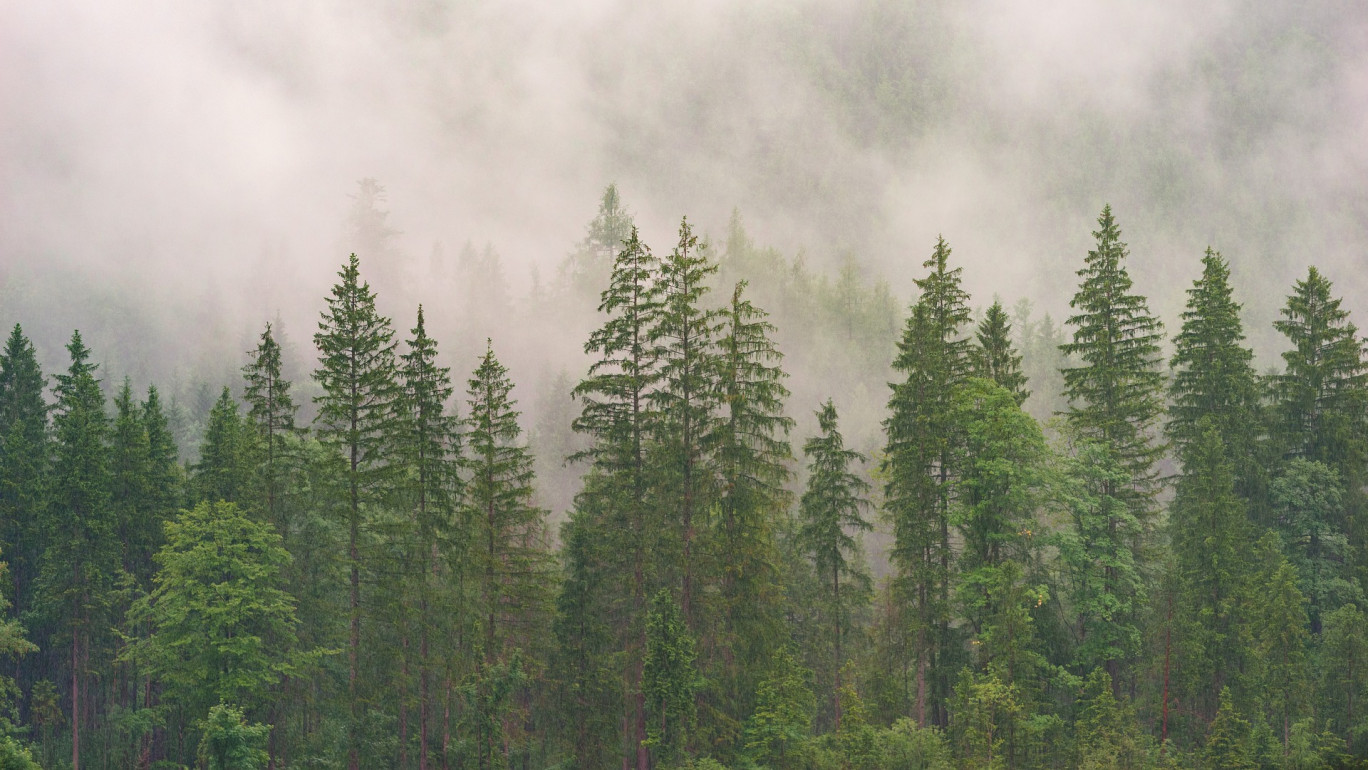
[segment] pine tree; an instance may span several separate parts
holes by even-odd
[[[149,479],[150,448],[141,407],[133,398],[130,381],[126,377],[115,399],[116,414],[111,437],[111,498],[119,542],[123,549],[122,564],[125,571],[141,578],[144,589],[150,586],[153,564],[138,560],[150,554],[138,536],[159,529],[160,522],[151,525],[144,520],[153,515]]]
[[[237,402],[225,386],[210,412],[198,463],[193,466],[192,489],[196,501],[224,501],[246,504],[252,490],[254,457],[256,447],[248,426],[244,425]]]
[[[849,629],[850,611],[860,596],[868,594],[870,579],[853,558],[860,550],[859,543],[852,534],[873,529],[861,513],[869,505],[864,496],[870,487],[864,480],[849,471],[850,465],[865,460],[860,453],[845,448],[837,423],[837,411],[829,399],[817,413],[820,434],[805,442],[804,452],[809,464],[809,479],[800,504],[801,527],[799,537],[821,581],[831,589],[826,599],[829,617],[832,649],[829,670],[833,683],[832,701],[835,723],[839,728],[841,717],[841,671],[845,664],[842,642]]]
[[[1368,505],[1362,492],[1368,461],[1368,363],[1365,359],[1365,344],[1339,298],[1331,297],[1332,283],[1312,266],[1306,279],[1295,284],[1275,328],[1287,337],[1293,348],[1283,353],[1286,370],[1271,379],[1275,434],[1286,457],[1321,462],[1339,473],[1345,492],[1345,508],[1341,531],[1358,554],[1354,566],[1362,571],[1368,543]]]
[[[361,575],[366,566],[363,556],[363,538],[367,537],[369,506],[381,503],[390,492],[392,471],[387,463],[396,394],[393,334],[389,319],[376,313],[375,298],[367,283],[360,281],[358,258],[353,253],[338,275],[342,279],[333,288],[314,339],[320,353],[320,365],[314,374],[323,392],[314,399],[320,408],[315,423],[320,441],[344,455],[346,465],[344,476],[349,584],[348,699],[350,711],[348,763],[350,770],[359,768],[360,725],[364,709],[359,680],[359,662],[362,618]]]
[[[50,441],[48,433],[48,407],[42,394],[46,386],[33,346],[16,324],[0,356],[0,550],[9,562],[14,604],[18,612],[27,612],[31,607],[44,539],[42,524],[49,483]]]
[[[1365,410],[1368,406],[1368,364],[1364,360],[1364,345],[1340,298],[1331,298],[1332,283],[1312,266],[1306,279],[1297,282],[1282,311],[1283,318],[1273,325],[1287,337],[1293,348],[1283,353],[1286,371],[1272,380],[1281,441],[1288,455],[1327,463],[1341,472],[1352,469],[1355,475],[1347,480],[1359,477],[1368,447],[1365,443]]]
[[[1171,363],[1174,371],[1170,389],[1169,421],[1165,429],[1181,460],[1185,459],[1189,447],[1205,433],[1200,421],[1208,419],[1235,466],[1237,493],[1251,505],[1261,504],[1267,483],[1260,462],[1260,427],[1263,421],[1260,386],[1252,366],[1253,354],[1244,344],[1245,337],[1240,319],[1241,305],[1233,301],[1227,261],[1209,247],[1202,260],[1203,274],[1190,289],[1181,332],[1174,338],[1175,350]]]
[[[607,552],[613,561],[605,566],[571,560],[567,584],[583,589],[595,584],[615,593],[617,586],[600,583],[588,573],[602,570],[619,581],[626,576],[630,589],[603,599],[598,608],[612,619],[616,644],[624,670],[624,724],[628,733],[626,744],[638,770],[648,770],[645,703],[641,687],[647,593],[647,571],[657,531],[647,499],[652,480],[645,457],[656,417],[648,402],[660,379],[659,364],[650,336],[662,307],[657,282],[661,266],[634,229],[616,259],[609,287],[603,292],[599,310],[607,318],[585,345],[585,353],[599,356],[572,394],[584,405],[573,427],[591,438],[591,447],[574,457],[593,462],[569,525],[583,532],[576,538],[602,538],[613,545]],[[583,660],[573,665],[578,671],[592,671],[596,665]],[[597,598],[580,594],[575,603],[582,608]],[[584,650],[581,654],[607,654],[609,650]]]
[[[472,571],[479,585],[478,614],[483,640],[483,669],[506,664],[531,649],[531,641],[548,618],[553,590],[551,560],[546,548],[545,511],[533,505],[534,489],[533,456],[523,442],[508,372],[497,359],[490,345],[469,382],[464,461],[467,475],[465,499],[475,536],[471,548]],[[479,747],[480,756],[502,754],[508,751],[507,745]]]
[[[244,399],[248,406],[247,421],[255,432],[260,466],[256,475],[261,488],[260,494],[263,515],[283,534],[288,531],[284,521],[281,499],[294,465],[291,440],[298,432],[295,423],[297,408],[290,394],[292,384],[282,376],[282,350],[272,334],[272,326],[268,322],[261,336],[258,346],[249,353],[250,360],[242,369],[245,382]]]
[[[453,392],[449,368],[437,366],[437,343],[427,335],[421,304],[406,353],[401,356],[399,371],[403,390],[396,458],[406,471],[403,494],[412,518],[417,569],[419,656],[419,769],[428,768],[429,729],[432,718],[432,689],[435,661],[442,658],[431,651],[434,642],[444,649],[444,637],[454,630],[445,618],[456,610],[445,603],[440,580],[445,573],[449,582],[457,582],[450,569],[464,570],[468,544],[457,529],[456,512],[461,493],[457,466],[460,453],[459,419],[445,407]]]
[[[1162,325],[1149,311],[1144,297],[1131,293],[1132,283],[1124,264],[1127,252],[1109,205],[1100,214],[1096,247],[1090,251],[1079,274],[1083,280],[1070,305],[1076,312],[1067,321],[1074,328],[1073,341],[1060,347],[1064,353],[1079,357],[1081,365],[1063,370],[1070,407],[1065,418],[1077,438],[1098,443],[1112,458],[1119,473],[1100,476],[1093,515],[1102,517],[1100,528],[1084,541],[1095,543],[1117,555],[1128,551],[1124,559],[1097,561],[1101,590],[1107,597],[1106,602],[1129,610],[1109,613],[1110,621],[1124,629],[1123,635],[1134,639],[1140,582],[1123,573],[1127,561],[1134,567],[1143,567],[1143,549],[1151,527],[1152,499],[1158,483],[1156,464],[1164,449],[1152,437],[1161,414],[1164,377],[1159,368]],[[1122,663],[1137,652],[1130,643],[1107,646],[1105,664],[1117,688]]]
[[[708,290],[707,279],[718,270],[699,246],[686,218],[680,224],[679,241],[669,257],[662,261],[660,279],[661,309],[650,335],[660,367],[660,383],[650,396],[658,418],[655,425],[656,460],[660,468],[655,493],[665,507],[664,517],[675,520],[681,610],[692,631],[701,623],[694,603],[697,554],[694,550],[704,512],[710,507],[714,494],[709,442],[718,397],[716,340],[720,313],[701,307]]]
[[[894,385],[884,425],[887,441],[883,471],[886,476],[885,505],[893,521],[895,541],[891,556],[899,571],[898,584],[914,610],[916,678],[913,713],[921,727],[929,720],[940,726],[946,725],[945,701],[950,694],[953,650],[950,621],[950,568],[952,560],[949,509],[954,453],[948,440],[950,401],[971,371],[970,344],[960,330],[969,323],[968,296],[960,287],[962,268],[949,269],[950,246],[940,237],[931,258],[923,264],[932,271],[916,282],[921,292],[905,328],[893,367],[906,378]]]
[[[1026,389],[1027,380],[1022,368],[1022,356],[1011,343],[1012,327],[1000,301],[994,301],[979,324],[976,335],[978,344],[972,351],[974,376],[990,380],[1012,393],[1019,407],[1030,397],[1030,391]]]
[[[792,458],[787,436],[794,422],[784,414],[784,404],[789,394],[783,383],[782,356],[770,338],[775,330],[764,312],[742,297],[746,284],[738,283],[724,312],[719,348],[721,413],[711,438],[720,486],[711,536],[714,574],[720,574],[718,591],[721,671],[711,677],[727,701],[723,707],[738,724],[751,710],[751,697],[759,683],[756,663],[769,657],[780,641],[782,595],[775,538],[778,517],[784,514],[791,495],[783,488],[790,475],[786,462]]]
[[[53,490],[47,517],[46,548],[43,555],[38,598],[46,613],[54,620],[69,647],[70,715],[72,734],[72,768],[81,767],[81,728],[92,719],[89,683],[93,671],[92,656],[110,623],[106,615],[109,591],[118,568],[119,556],[114,523],[111,513],[108,442],[109,427],[102,391],[94,375],[97,365],[89,362],[90,351],[85,347],[78,331],[67,346],[72,361],[67,373],[57,375],[54,427]]]

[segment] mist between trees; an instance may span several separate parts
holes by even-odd
[[[735,213],[723,238],[702,238],[685,217],[672,243],[647,243],[614,186],[559,272],[512,299],[493,249],[433,253],[433,268],[464,292],[455,303],[412,303],[379,184],[362,180],[349,223],[350,254],[320,305],[312,338],[264,318],[231,377],[209,364],[185,385],[135,387],[73,332],[64,363],[45,375],[24,326],[15,325],[0,359],[0,552],[7,563],[0,606],[0,764],[6,767],[801,768],[1349,767],[1367,758],[1364,587],[1368,574],[1368,366],[1365,345],[1328,276],[1311,266],[1290,288],[1272,332],[1283,340],[1282,366],[1257,373],[1227,261],[1214,249],[1194,249],[1184,311],[1164,324],[1133,286],[1119,217],[1102,208],[1064,317],[970,297],[948,240],[927,244],[910,307],[848,265],[832,278],[753,243]],[[534,349],[515,337],[544,334]]]

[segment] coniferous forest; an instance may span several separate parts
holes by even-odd
[[[1242,320],[1242,290],[1219,251],[1192,254],[1182,313],[1162,320],[1135,287],[1120,213],[1101,209],[1062,321],[968,293],[948,240],[912,247],[916,296],[900,309],[886,290],[845,276],[834,284],[751,244],[738,215],[717,242],[681,219],[674,243],[647,244],[612,186],[543,305],[586,299],[597,310],[579,342],[588,365],[545,386],[559,407],[524,425],[519,374],[501,361],[501,337],[436,339],[437,304],[382,314],[368,272],[384,273],[384,250],[346,256],[317,310],[312,339],[290,342],[267,318],[197,427],[164,391],[109,377],[79,331],[70,334],[63,367],[45,372],[22,323],[9,333],[0,362],[0,550],[6,563],[0,611],[0,767],[173,768],[862,768],[1330,768],[1368,765],[1368,497],[1368,349],[1329,276],[1310,264],[1286,291],[1274,330],[1282,340],[1281,366],[1259,373]],[[786,364],[789,347],[820,351],[803,365],[845,367],[840,392],[814,393]],[[783,321],[817,317],[830,337],[785,336]],[[874,434],[854,438],[837,403],[851,404]]]

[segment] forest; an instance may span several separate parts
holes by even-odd
[[[674,244],[649,246],[612,186],[579,245],[530,305],[553,309],[583,298],[598,309],[575,344],[587,367],[539,387],[555,396],[528,426],[500,347],[507,330],[443,342],[463,354],[439,353],[437,305],[383,315],[385,214],[374,207],[380,187],[364,179],[353,222],[374,247],[343,258],[309,344],[293,342],[268,320],[195,426],[174,395],[107,377],[79,330],[70,334],[63,367],[46,373],[22,324],[7,335],[0,372],[0,768],[388,768],[537,769],[1332,768],[1368,766],[1368,548],[1368,349],[1328,275],[1311,266],[1288,288],[1273,330],[1282,341],[1281,366],[1257,372],[1229,262],[1212,247],[1189,264],[1185,309],[1165,324],[1131,282],[1124,230],[1108,205],[1099,214],[1063,321],[969,295],[947,239],[913,249],[916,297],[900,309],[887,288],[844,273],[834,282],[751,242],[738,215],[717,242],[681,219]],[[468,274],[491,258],[464,254]],[[469,285],[471,303],[495,284]]]

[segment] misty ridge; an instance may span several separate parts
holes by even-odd
[[[0,358],[0,564],[0,719],[0,766],[672,769],[1367,767],[1368,344],[1359,332],[1368,303],[1368,15],[1351,3],[834,2],[348,2],[179,6],[13,4],[0,11],[0,328],[13,331]]]

